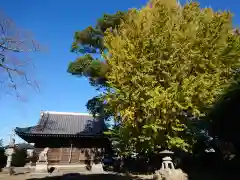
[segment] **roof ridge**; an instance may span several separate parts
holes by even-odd
[[[51,111],[41,111],[41,113],[52,114],[67,115],[76,115],[89,116],[93,116],[89,113],[85,113],[73,112],[65,112]]]

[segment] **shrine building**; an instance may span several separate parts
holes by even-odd
[[[15,133],[24,140],[29,143],[34,143],[35,151],[38,156],[45,148],[49,148],[47,156],[48,164],[53,165],[76,164],[86,164],[87,161],[91,163],[97,163],[97,161],[100,161],[104,153],[110,149],[109,140],[105,137],[103,133],[105,129],[105,124],[103,120],[97,117],[96,118],[89,114],[83,113],[55,112],[51,111],[42,111],[37,125],[31,127],[15,128]]]

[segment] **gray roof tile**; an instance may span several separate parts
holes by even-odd
[[[41,115],[40,119],[37,125],[29,129],[28,133],[33,134],[67,134],[90,135],[101,134],[103,131],[104,126],[104,122],[101,120],[92,116],[87,114],[75,113],[67,113],[51,112],[45,111],[47,112],[42,112]]]

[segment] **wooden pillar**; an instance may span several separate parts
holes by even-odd
[[[79,163],[81,159],[82,149],[83,148],[79,149],[79,159],[78,157]]]
[[[69,157],[69,159],[68,163],[72,162],[71,161],[72,155],[72,142],[71,144]]]
[[[63,160],[62,159],[63,148],[61,146],[59,156],[59,161]]]
[[[90,163],[92,167],[93,161],[93,148],[89,148],[89,153],[90,157],[89,155],[90,159]]]

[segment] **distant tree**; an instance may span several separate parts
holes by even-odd
[[[35,80],[31,78],[31,70],[34,66],[33,61],[32,63],[26,55],[32,52],[36,52],[40,50],[40,45],[37,41],[33,39],[30,32],[22,30],[14,24],[15,23],[2,12],[0,12],[0,33],[1,37],[0,38],[0,83],[1,89],[9,93],[11,93],[13,89],[19,98],[20,95],[19,90],[20,85],[27,84],[35,87],[39,87],[38,86]]]
[[[159,149],[173,149],[178,148],[186,151],[190,151],[195,140],[196,131],[192,125],[192,120],[199,120],[204,119],[216,100],[221,97],[224,89],[229,86],[234,81],[234,77],[239,67],[240,49],[240,37],[233,33],[233,29],[231,15],[229,12],[215,12],[210,8],[201,8],[198,3],[192,2],[181,6],[174,0],[152,0],[145,7],[140,10],[132,10],[117,29],[108,29],[104,37],[104,44],[108,50],[108,54],[103,55],[108,65],[108,72],[106,76],[110,88],[106,97],[107,104],[114,113],[115,118],[119,118],[121,126],[116,130],[109,132],[120,142],[118,145],[122,152],[126,154],[139,153],[151,153],[155,152]]]
[[[109,28],[113,29],[118,27],[120,23],[126,15],[126,12],[118,12],[114,14],[104,14],[102,18],[98,19],[95,27],[90,26],[81,31],[76,31],[74,37],[74,41],[72,44],[71,51],[80,55],[77,59],[69,64],[68,68],[68,72],[75,76],[83,77],[87,77],[91,85],[99,90],[101,89],[103,92],[108,86],[106,83],[107,79],[106,78],[106,74],[108,71],[108,65],[104,59],[98,58],[93,58],[92,54],[96,55],[100,55],[103,53],[107,53],[107,49],[104,45],[103,40],[104,42],[104,32]],[[106,104],[104,104],[104,99],[101,94],[100,96],[94,97],[88,101],[87,106],[88,110],[94,115],[99,114],[106,120],[112,115],[112,111],[106,109]]]
[[[122,18],[124,18],[125,12],[118,12],[112,15],[108,14],[104,14],[104,16],[97,21],[97,25],[94,27],[90,26],[83,30],[75,32],[74,38],[74,42],[72,43],[71,52],[83,55],[78,58],[73,62],[69,63],[68,72],[74,75],[80,76],[84,76],[89,78],[89,82],[94,86],[99,87],[105,86],[106,79],[105,76],[108,69],[108,65],[106,64],[104,59],[93,58],[91,54],[100,54],[107,51],[107,50],[103,43],[104,33],[108,28],[116,28],[120,23]]]

